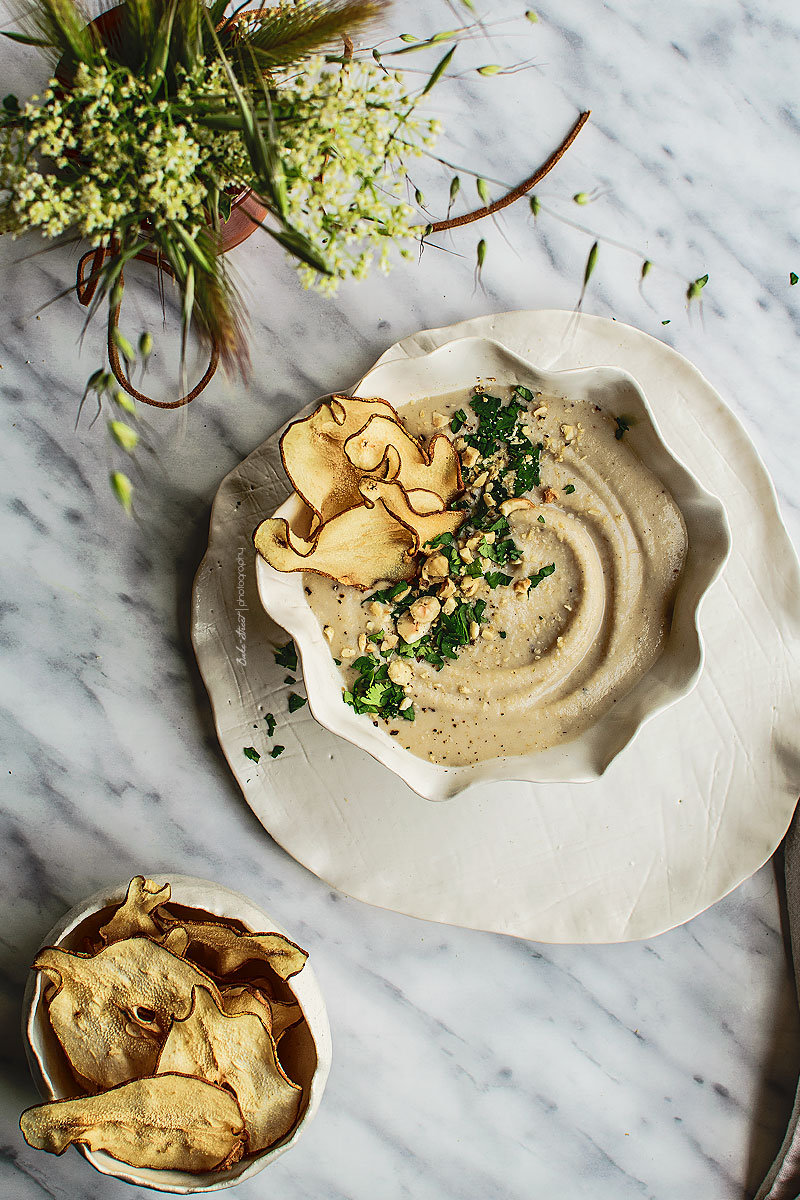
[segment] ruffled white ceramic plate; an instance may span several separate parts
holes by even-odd
[[[317,1112],[332,1064],[330,1030],[324,1000],[312,968],[308,962],[290,982],[290,990],[303,1011],[304,1022],[286,1032],[281,1040],[281,1060],[292,1078],[302,1084],[304,1091],[302,1111],[291,1133],[274,1147],[243,1159],[225,1171],[196,1174],[171,1170],[157,1170],[127,1166],[103,1151],[92,1151],[83,1146],[76,1147],[99,1172],[143,1187],[174,1194],[190,1194],[219,1191],[251,1178],[295,1144]],[[75,1095],[75,1083],[62,1048],[52,1029],[43,999],[43,975],[39,972],[30,972],[23,1007],[23,1027],[30,1068],[41,1093],[48,1101]],[[171,902],[216,917],[237,919],[253,932],[285,932],[269,915],[244,896],[209,880],[170,875]],[[68,912],[42,941],[42,946],[60,946],[66,949],[82,949],[85,937],[93,936],[125,898],[128,882],[99,891]],[[153,877],[162,882],[166,881],[160,873]]]
[[[688,693],[698,680],[703,664],[703,647],[697,624],[701,601],[723,565],[730,549],[730,537],[723,507],[672,454],[663,440],[645,396],[628,372],[605,366],[556,372],[542,372],[494,340],[473,337],[455,340],[417,358],[382,362],[363,379],[354,394],[386,398],[402,416],[404,405],[462,390],[466,396],[476,380],[492,380],[492,386],[509,387],[518,382],[535,392],[566,397],[569,401],[598,403],[609,415],[625,415],[632,420],[627,443],[668,488],[684,516],[688,538],[687,559],[676,596],[673,619],[663,653],[651,670],[613,708],[578,738],[531,755],[497,758],[468,767],[445,767],[411,754],[369,717],[357,714],[342,702],[342,682],[317,619],[307,603],[301,573],[282,574],[257,557],[256,570],[260,598],[268,614],[295,638],[312,713],[326,728],[367,751],[430,801],[451,799],[477,784],[511,780],[541,783],[586,782],[600,777],[646,721]],[[294,495],[276,512],[293,524],[304,507]]]
[[[274,663],[273,650],[287,635],[265,617],[258,599],[251,533],[261,516],[278,508],[289,491],[278,453],[278,431],[224,480],[213,507],[209,547],[195,584],[192,634],[199,662],[211,699],[221,744],[250,806],[276,841],[321,878],[357,898],[420,917],[546,941],[601,942],[649,937],[693,917],[745,879],[771,855],[789,823],[800,787],[797,729],[800,724],[800,572],[765,469],[742,427],[707,381],[680,355],[642,332],[605,319],[549,311],[501,314],[415,335],[387,351],[380,363],[413,359],[463,337],[490,338],[547,372],[606,365],[630,372],[645,393],[666,444],[692,474],[724,503],[733,535],[731,554],[720,579],[709,592],[699,616],[707,663],[693,692],[645,725],[599,780],[582,784],[510,782],[480,784],[452,803],[431,805],[365,752],[324,730],[306,708],[287,714],[285,668]],[[268,740],[262,718],[270,711],[279,719],[274,739]],[[257,766],[242,754],[252,744],[264,754]],[[274,740],[287,748],[275,761],[267,756]]]

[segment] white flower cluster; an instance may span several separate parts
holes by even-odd
[[[37,228],[49,238],[75,232],[96,242],[108,239],[119,229],[148,223],[156,238],[167,222],[179,222],[192,238],[206,219],[210,193],[229,187],[257,186],[253,167],[240,133],[210,130],[196,114],[214,104],[223,112],[236,111],[224,67],[216,61],[185,77],[172,99],[153,99],[151,81],[135,77],[105,56],[95,68],[81,64],[69,89],[54,80],[41,98],[35,97],[23,108],[24,129],[0,131],[0,231]],[[271,118],[286,183],[288,222],[320,249],[334,274],[324,278],[300,264],[303,281],[329,291],[344,277],[364,278],[377,254],[381,269],[388,270],[391,247],[399,242],[400,253],[408,256],[416,215],[407,201],[406,164],[431,146],[438,132],[438,122],[420,119],[399,75],[389,73],[376,63],[327,64],[321,59],[282,81],[271,80],[273,98]]]
[[[276,119],[287,183],[289,220],[323,251],[334,275],[322,278],[309,268],[299,268],[306,284],[334,292],[338,281],[350,275],[358,279],[365,277],[377,253],[381,270],[389,270],[391,247],[400,242],[400,253],[409,256],[409,241],[419,235],[415,211],[407,202],[406,164],[432,146],[439,131],[438,122],[417,117],[414,100],[404,90],[402,76],[387,72],[376,63],[355,61],[338,68],[318,60],[277,89]]]
[[[123,223],[147,221],[156,229],[165,221],[178,221],[193,235],[200,226],[211,180],[224,186],[235,182],[249,165],[241,140],[236,134],[212,134],[190,121],[191,101],[200,92],[220,92],[224,73],[220,63],[212,66],[202,81],[186,78],[173,102],[151,99],[152,85],[105,60],[97,69],[79,65],[73,86],[67,90],[54,79],[41,99],[34,97],[24,108],[25,134],[13,147],[7,134],[0,158],[0,188],[9,193],[8,210],[18,229],[37,228],[49,238],[76,231],[86,238],[100,240],[112,235]]]

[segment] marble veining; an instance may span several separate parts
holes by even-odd
[[[248,385],[219,378],[187,412],[147,415],[149,455],[142,456],[137,520],[125,521],[107,488],[108,455],[102,423],[75,422],[83,381],[101,359],[103,330],[90,329],[80,350],[83,313],[74,296],[42,309],[73,277],[74,251],[40,254],[37,240],[0,241],[4,317],[0,329],[0,503],[3,525],[0,596],[3,894],[0,1012],[3,1063],[0,1196],[13,1200],[122,1200],[140,1192],[97,1175],[73,1150],[58,1159],[27,1149],[16,1126],[20,1110],[36,1100],[17,1026],[27,965],[53,922],[85,894],[137,872],[203,874],[246,892],[271,911],[310,950],[328,1004],[334,1038],[334,1067],[321,1111],[299,1146],[235,1193],[248,1200],[274,1193],[286,1200],[530,1200],[741,1200],[753,1192],[780,1143],[800,1062],[800,1040],[771,865],[695,921],[648,943],[586,947],[545,946],[429,924],[367,907],[332,891],[277,849],[248,810],[221,756],[188,638],[191,579],[205,548],[210,503],[222,476],[294,411],[317,395],[352,384],[393,340],[485,311],[575,305],[595,232],[638,252],[603,243],[583,307],[644,328],[691,358],[727,398],[766,460],[796,544],[800,539],[796,361],[800,292],[788,279],[800,266],[795,214],[800,173],[796,71],[800,25],[790,0],[595,3],[541,4],[535,26],[508,0],[477,0],[489,35],[459,49],[451,83],[431,98],[452,129],[441,156],[479,166],[486,178],[514,184],[546,156],[584,106],[594,115],[569,155],[538,190],[544,209],[535,223],[524,202],[492,222],[448,235],[389,277],[343,287],[335,303],[301,291],[277,248],[258,235],[231,256],[250,298],[253,371]],[[122,323],[135,334],[146,324],[156,331],[160,364],[175,341],[175,313],[163,335],[152,281],[131,270]],[[45,77],[36,53],[2,44],[3,90],[28,95]],[[393,24],[418,34],[453,23],[458,4],[397,5]],[[436,216],[445,210],[449,175],[425,168],[419,178]],[[470,65],[524,62],[529,69],[493,80],[466,73]],[[707,272],[702,308],[685,304],[686,282]],[[489,245],[482,280],[474,279],[475,244],[482,235]],[[657,264],[640,289],[641,256]],[[579,190],[597,197],[581,208],[570,199]],[[465,204],[475,192],[463,174]]]

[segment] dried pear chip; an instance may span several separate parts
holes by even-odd
[[[247,963],[265,963],[278,978],[285,981],[298,973],[304,965],[309,954],[283,935],[275,932],[243,933],[228,925],[212,922],[193,922],[179,921],[180,927],[185,930],[189,938],[188,955],[194,959],[199,952],[208,963],[211,971],[220,976],[228,976]]]
[[[440,497],[434,493],[421,489],[413,489],[406,493],[409,504],[416,513],[423,515],[435,512],[442,512],[445,506],[444,503]]]
[[[60,1155],[70,1144],[81,1144],[94,1151],[105,1151],[114,1158],[133,1167],[185,1171],[195,1173],[224,1169],[237,1162],[248,1149],[244,1118],[238,1101],[228,1090],[194,1076],[177,1073],[167,1073],[126,1082],[95,1096],[53,1101],[26,1110],[20,1118],[20,1128],[29,1146]]]
[[[235,986],[221,990],[222,1003],[225,1013],[230,1016],[248,1013],[258,1016],[264,1023],[276,1043],[287,1030],[300,1022],[304,1018],[300,1004],[275,1000],[259,989],[251,986]]]
[[[369,504],[361,503],[323,523],[315,542],[295,544],[286,521],[280,518],[265,519],[254,532],[254,542],[257,552],[275,569],[282,572],[311,571],[363,590],[372,586],[379,580],[394,582],[412,577],[415,569],[413,556],[417,543],[408,528],[394,519],[381,503]]]
[[[198,987],[193,991],[192,1008],[187,1017],[175,1021],[165,1042],[158,1062],[158,1071],[195,1074],[232,1089],[244,1116],[250,1151],[257,1151],[270,1146],[287,1134],[296,1121],[303,1090],[287,1078],[279,1064],[274,1041],[260,1017],[252,1014],[227,1016],[206,988]]]
[[[271,1033],[276,1044],[285,1032],[297,1025],[304,1019],[302,1010],[299,1004],[268,999],[268,1003],[271,1011],[272,1023]]]
[[[383,462],[388,462],[389,470],[382,478],[401,484],[405,490],[425,489],[440,497],[444,506],[448,506],[462,489],[459,455],[446,435],[436,435],[432,440],[427,451],[406,430],[399,421],[380,414],[370,416],[365,426],[350,436],[344,444],[344,452],[350,463],[365,473],[375,472]]]
[[[269,998],[258,989],[245,985],[239,985],[220,989],[223,1011],[229,1016],[251,1014],[259,1017],[271,1034],[273,1032],[272,1011]]]
[[[181,926],[176,926],[163,936],[160,944],[177,956],[182,957],[184,956],[189,943],[189,936],[185,929]]]
[[[290,425],[281,437],[280,446],[284,468],[295,490],[317,516],[316,526],[325,524],[335,516],[361,503],[358,486],[363,474],[346,459],[342,448],[347,439],[365,425],[371,416],[380,413],[392,421],[396,420],[395,410],[383,399],[357,399],[346,396],[334,396],[309,416]],[[380,469],[380,463],[375,463],[375,469]]]
[[[411,507],[408,496],[403,487],[398,483],[366,478],[361,482],[361,491],[366,500],[373,502],[377,508],[381,504],[391,516],[411,530],[415,536],[418,550],[443,533],[454,533],[465,520],[466,515],[465,511],[451,510],[421,514]]]
[[[43,949],[32,964],[58,986],[48,1008],[51,1025],[77,1075],[105,1089],[137,1076],[153,1073],[160,1046],[174,1018],[184,1016],[189,1007],[192,988],[200,983],[218,996],[215,983],[193,964],[146,937],[138,936],[108,945],[91,957],[57,948]]]
[[[152,915],[155,909],[169,901],[171,893],[170,885],[167,883],[160,887],[152,881],[142,876],[136,876],[130,881],[125,900],[107,924],[100,928],[99,933],[105,944],[121,940],[140,934],[159,940],[164,932]]]

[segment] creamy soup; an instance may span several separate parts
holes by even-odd
[[[363,592],[308,572],[303,577],[307,597],[342,668],[344,693],[350,697],[365,653],[385,665],[404,693],[403,712],[387,719],[379,713],[365,713],[412,753],[444,765],[463,765],[541,750],[576,737],[630,690],[650,668],[662,650],[687,546],[683,519],[670,493],[629,447],[622,424],[594,404],[538,395],[527,398],[517,418],[514,439],[526,438],[535,452],[537,483],[515,497],[530,476],[511,471],[501,438],[494,453],[475,451],[476,417],[469,403],[476,397],[463,393],[403,407],[401,417],[409,431],[426,443],[437,432],[449,436],[461,453],[465,488],[461,502],[472,515],[477,504],[482,524],[477,533],[468,519],[451,543],[429,550],[432,577],[416,581],[409,595],[379,601]],[[414,657],[427,642],[405,644],[410,618],[399,611],[420,588],[443,608],[481,618],[465,622],[470,637],[441,665]],[[507,408],[512,393],[485,385]],[[495,517],[500,519],[497,533],[485,533]]]

